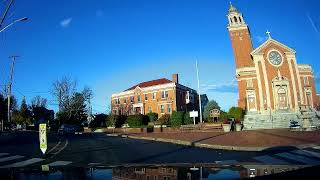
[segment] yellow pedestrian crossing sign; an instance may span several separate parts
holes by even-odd
[[[44,155],[47,149],[47,135],[46,128],[46,124],[39,124],[39,134],[40,148],[43,153]]]

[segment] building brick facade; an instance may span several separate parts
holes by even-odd
[[[123,115],[142,114],[146,114],[149,112],[156,112],[160,118],[164,114],[170,114],[174,111],[189,111],[198,109],[198,95],[196,91],[188,87],[179,84],[178,74],[172,74],[172,81],[164,78],[145,82],[143,82],[131,87],[123,92],[112,94],[111,101],[111,106],[112,114]]]
[[[259,112],[257,113],[283,111],[298,112],[302,106],[309,108],[313,108],[317,105],[318,101],[315,88],[313,71],[311,66],[297,63],[296,54],[295,50],[271,38],[270,34],[268,31],[269,38],[258,47],[254,49],[252,47],[250,31],[248,26],[245,22],[242,14],[232,5],[230,5],[228,16],[228,29],[233,49],[236,66],[236,73],[238,84],[239,93],[238,106],[244,109],[248,112]]]

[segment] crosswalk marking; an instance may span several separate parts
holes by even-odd
[[[273,164],[280,165],[284,165],[291,164],[287,162],[276,158],[272,157],[268,155],[263,155],[265,156],[260,156],[254,157],[254,159],[259,161],[263,163],[273,165]]]
[[[218,164],[226,164],[230,165],[239,164],[239,162],[235,160],[226,160],[222,161],[214,161]]]
[[[16,155],[15,156],[11,156],[2,158],[0,158],[0,162],[3,162],[17,159],[23,158],[25,156]]]
[[[312,148],[314,149],[320,149],[320,146],[316,146],[314,147]]]
[[[1,168],[17,167],[21,167],[36,163],[42,161],[46,159],[36,158],[31,158],[33,159],[29,159],[24,161],[18,162],[11,164],[0,167]]]
[[[315,157],[320,158],[320,153],[306,150],[294,150],[296,151],[291,151],[297,154],[303,155],[311,157]]]
[[[292,153],[288,153],[284,152],[286,153],[281,153],[275,154],[275,155],[286,158],[286,159],[290,159],[295,161],[300,162],[307,164],[315,165],[320,164],[320,161],[315,160],[308,158],[298,155],[290,154]]]
[[[9,153],[0,153],[0,157],[3,156],[9,155]]]
[[[53,162],[49,164],[48,165],[52,167],[53,166],[62,166],[67,165],[73,162],[67,161],[56,161],[54,162]]]

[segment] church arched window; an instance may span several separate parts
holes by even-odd
[[[230,22],[233,23],[232,18],[230,18]]]
[[[239,22],[242,23],[241,17],[239,17]]]
[[[237,23],[237,19],[235,15],[234,18],[234,22]]]

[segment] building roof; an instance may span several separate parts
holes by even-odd
[[[153,86],[158,85],[170,83],[174,82],[165,78],[161,78],[161,79],[152,80],[150,81],[142,82],[133,86],[128,89],[124,90],[127,91],[132,90],[139,86],[141,88]]]
[[[294,53],[296,53],[295,50],[283,44],[278,41],[275,40],[270,37],[267,40],[258,47],[251,52],[251,55],[258,54],[260,51],[262,49],[268,45],[268,44],[273,43],[277,45],[282,47],[288,51]]]

